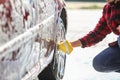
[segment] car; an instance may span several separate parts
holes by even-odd
[[[37,80],[35,79],[44,80],[60,80],[63,78],[65,69],[66,57],[66,53],[62,52],[63,51],[58,50],[57,45],[59,43],[65,41],[66,37],[67,29],[67,12],[64,0],[0,0],[0,80]]]

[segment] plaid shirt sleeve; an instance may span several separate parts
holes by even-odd
[[[107,34],[111,33],[111,31],[107,25],[107,23],[105,19],[104,14],[105,6],[103,9],[103,14],[99,21],[94,30],[89,32],[88,34],[83,37],[79,39],[81,41],[83,49],[84,47],[88,47],[94,45],[99,42],[103,40],[106,36]]]

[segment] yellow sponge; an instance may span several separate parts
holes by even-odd
[[[73,50],[73,48],[71,44],[68,40],[66,40],[63,42],[58,43],[58,50],[60,50],[68,54],[70,54]]]

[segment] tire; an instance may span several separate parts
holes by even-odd
[[[41,80],[56,80],[52,72],[51,64],[53,63],[49,64],[38,76],[38,79]]]
[[[65,53],[62,52],[57,50],[57,43],[55,46],[55,52],[54,53],[56,54],[54,54],[52,62],[38,75],[39,80],[61,80],[63,78],[64,74],[65,67],[66,57]],[[58,37],[57,41],[65,40],[65,36],[67,31],[67,17],[66,19],[67,16],[65,8],[64,7],[61,13],[61,17],[60,15],[61,19],[61,23],[62,23],[60,26],[62,25],[62,27],[59,27],[58,32],[59,30],[62,36],[61,40],[58,39],[60,39],[58,34],[57,39]]]

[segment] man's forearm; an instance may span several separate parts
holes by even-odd
[[[81,47],[82,45],[81,41],[78,39],[78,40],[71,42],[72,47]]]

